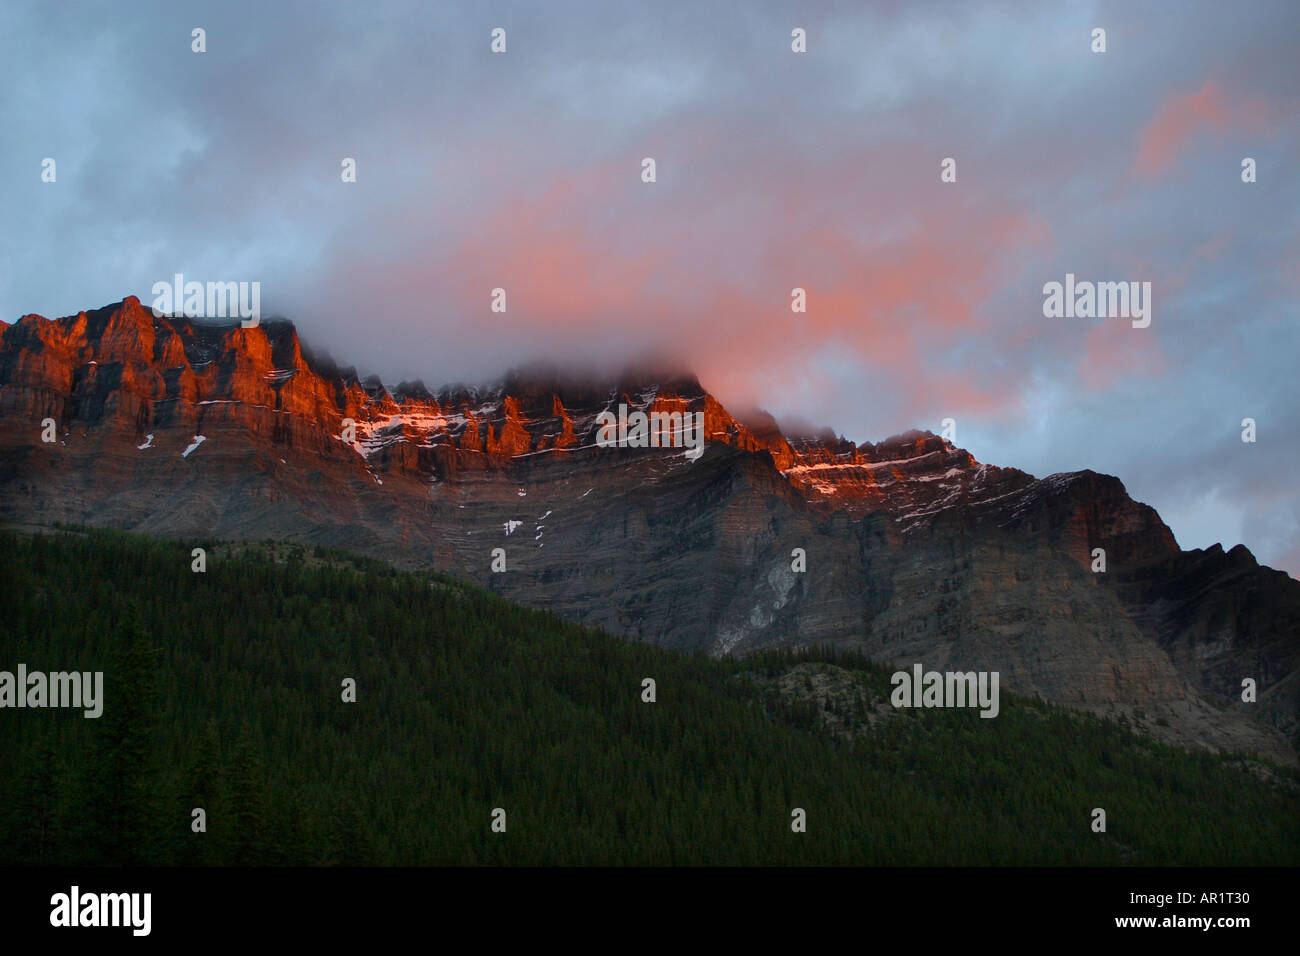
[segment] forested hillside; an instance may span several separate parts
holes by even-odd
[[[628,642],[514,605],[450,578],[410,573],[344,554],[207,542],[206,572],[191,571],[191,546],[111,533],[72,531],[34,536],[0,533],[0,671],[105,671],[104,716],[86,720],[80,710],[0,709],[0,864],[1296,864],[1300,855],[1300,784],[1295,773],[1239,758],[1179,751],[1144,740],[1115,724],[1004,694],[996,720],[964,710],[871,711],[888,697],[888,672],[857,659],[834,658],[862,688],[862,723],[854,733],[830,733],[811,702],[772,691],[774,680],[817,655],[709,659]],[[207,833],[191,833],[191,810],[206,809]],[[807,832],[791,832],[793,809],[806,811]],[[1090,829],[1096,807],[1106,809],[1107,833]],[[644,678],[655,679],[656,702],[642,701]],[[506,832],[491,830],[494,808],[505,810]],[[343,701],[344,679],[356,680],[356,702]]]

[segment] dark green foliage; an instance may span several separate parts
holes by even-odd
[[[175,805],[175,825],[179,828],[176,840],[178,847],[178,862],[184,865],[200,865],[212,862],[217,856],[213,848],[214,840],[210,829],[208,838],[187,839],[187,835],[193,832],[193,811],[200,808],[209,814],[221,804],[220,774],[221,770],[220,743],[215,723],[209,723],[190,748],[190,754],[178,784],[182,792],[181,798]]]
[[[0,710],[0,863],[323,864],[1296,864],[1300,837],[1297,774],[1274,768],[1260,781],[1223,757],[1164,748],[1105,721],[1003,694],[999,718],[952,710],[896,712],[850,741],[828,735],[808,701],[777,696],[744,675],[776,677],[802,661],[831,661],[852,670],[871,703],[888,700],[888,672],[862,661],[821,652],[764,655],[739,661],[677,655],[613,638],[515,605],[444,577],[403,573],[355,556],[299,549],[277,562],[263,545],[209,546],[207,573],[191,573],[189,545],[98,532],[29,537],[0,534],[1,670],[105,670],[105,711],[98,721],[55,710]],[[1090,811],[1106,808],[1108,833],[1090,832]],[[192,808],[206,809],[208,833],[191,833]],[[657,680],[658,703],[641,702],[641,679]],[[807,810],[808,833],[790,832],[794,807]],[[489,831],[494,807],[507,810],[507,833]],[[341,701],[341,681],[357,680],[357,703]],[[867,710],[854,701],[849,712],[862,722]]]
[[[107,617],[116,636],[104,668],[104,687],[114,689],[113,707],[105,706],[101,718],[87,720],[89,756],[82,767],[84,799],[78,822],[88,862],[143,865],[156,858],[156,845],[160,835],[153,830],[157,821],[155,783],[153,762],[158,710],[155,680],[160,661],[132,606]]]
[[[236,865],[247,866],[265,865],[269,860],[264,770],[260,756],[260,744],[256,742],[249,724],[245,723],[237,740],[230,776],[231,799],[227,807],[231,822],[230,832],[231,858]]]
[[[58,800],[56,785],[58,759],[51,739],[47,737],[34,744],[27,767],[17,789],[21,803],[14,805],[13,816],[17,820],[12,831],[13,848],[18,859],[37,865],[52,864],[56,839],[55,829]]]

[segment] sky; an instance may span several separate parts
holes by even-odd
[[[1183,548],[1245,543],[1261,561],[1299,576],[1300,292],[1300,64],[1300,3],[1284,2],[961,3],[565,2],[4,2],[0,18],[0,318],[68,315],[136,295],[148,306],[156,281],[259,281],[263,313],[292,318],[305,342],[388,382],[493,382],[514,366],[538,360],[619,366],[651,354],[674,356],[730,409],[760,408],[865,442],[954,419],[957,443],[981,461],[1044,475],[1087,468],[1120,477],[1132,496],[1157,508]],[[1151,325],[1136,329],[1126,318],[1045,317],[1044,285],[1077,281],[1151,283]],[[792,289],[805,289],[807,312],[792,312]],[[506,312],[491,311],[494,288],[506,289]],[[1256,442],[1242,442],[1244,418],[1256,421]],[[492,52],[493,29],[505,29],[505,52]],[[1244,158],[1254,159],[1256,182],[1242,182]],[[643,159],[655,159],[655,182],[643,182]],[[356,182],[343,182],[343,160],[355,160]],[[807,52],[793,52],[795,28],[805,31]],[[1094,28],[1105,29],[1106,52],[1094,52]],[[55,159],[55,182],[43,182],[44,159]]]

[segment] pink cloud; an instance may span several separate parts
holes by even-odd
[[[1225,131],[1233,127],[1257,131],[1275,126],[1275,111],[1263,100],[1243,97],[1231,103],[1216,80],[1207,79],[1200,90],[1193,94],[1171,94],[1160,106],[1155,116],[1140,132],[1138,153],[1134,165],[1135,174],[1145,177],[1159,176],[1172,167],[1181,149],[1203,130]]]
[[[1079,376],[1084,387],[1093,392],[1107,391],[1124,380],[1139,376],[1149,381],[1165,374],[1166,362],[1156,337],[1147,329],[1133,329],[1127,319],[1098,319],[1085,336],[1083,353],[1078,366]]]
[[[939,185],[937,173],[905,189],[871,190],[872,157],[854,154],[807,169],[797,162],[753,168],[720,131],[685,123],[654,187],[639,182],[641,151],[626,151],[554,171],[541,179],[516,178],[471,216],[449,218],[446,245],[414,225],[396,254],[372,263],[382,280],[353,293],[361,298],[432,302],[451,341],[492,344],[506,362],[527,356],[605,361],[662,353],[678,358],[727,404],[772,405],[774,391],[808,400],[823,390],[816,369],[846,362],[860,367],[863,387],[879,395],[882,412],[899,427],[930,422],[934,414],[991,413],[1016,405],[1026,368],[1010,374],[951,356],[987,348],[994,332],[986,306],[1008,283],[1008,267],[1053,246],[1052,231],[1040,217],[993,190],[961,190]],[[807,289],[808,313],[792,313],[789,294],[795,285]],[[507,289],[508,313],[489,313],[491,289]],[[413,223],[438,218],[412,204]],[[738,187],[728,179],[738,169],[748,177]],[[413,328],[428,320],[415,313],[405,320]]]

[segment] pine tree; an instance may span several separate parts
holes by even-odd
[[[56,788],[56,755],[51,738],[47,736],[28,752],[28,768],[20,785],[21,798],[15,803],[12,826],[19,858],[24,862],[35,865],[48,865],[54,862],[56,815],[59,794]]]
[[[246,722],[242,727],[235,749],[235,754],[229,777],[231,825],[230,840],[233,864],[243,866],[261,865],[267,862],[267,828],[265,788],[263,777],[263,764],[250,725]]]
[[[371,863],[370,845],[365,830],[364,820],[355,800],[350,797],[344,797],[337,808],[334,822],[335,826],[334,839],[336,863],[343,866],[362,866]]]
[[[93,862],[111,865],[140,865],[154,861],[157,839],[153,755],[154,737],[157,724],[156,689],[157,654],[141,624],[137,608],[131,606],[118,629],[110,663],[104,671],[103,713],[96,723],[82,813],[88,855]]]
[[[218,855],[214,844],[219,842],[220,830],[211,833],[214,819],[218,819],[220,776],[220,743],[215,723],[209,722],[198,740],[184,774],[181,791],[182,798],[176,810],[179,822],[180,844],[177,859],[183,865],[204,865],[213,863]],[[196,807],[205,810],[207,832],[193,832],[193,811]]]

